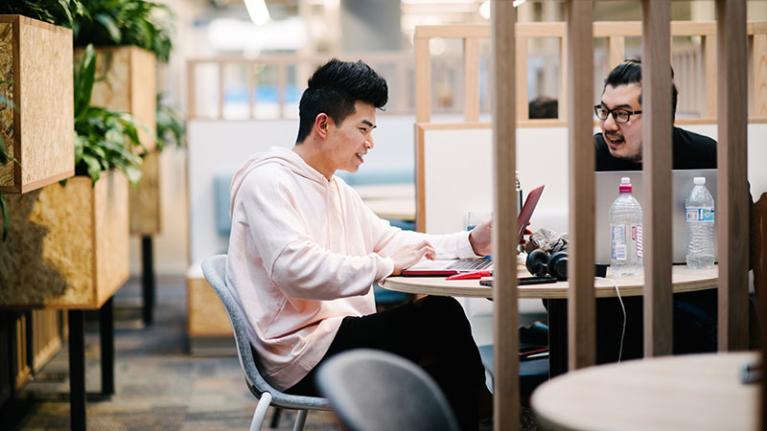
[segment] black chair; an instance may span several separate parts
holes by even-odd
[[[317,384],[320,391],[329,401],[331,406],[345,427],[352,431],[362,430],[369,431],[383,430],[388,431],[430,430],[449,431],[459,429],[455,418],[444,396],[438,387],[428,375],[416,365],[402,358],[389,353],[375,350],[359,349],[340,354],[330,359],[319,368],[317,376]]]

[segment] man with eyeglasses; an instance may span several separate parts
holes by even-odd
[[[626,60],[611,71],[605,80],[601,103],[594,107],[594,113],[600,121],[601,132],[595,135],[596,171],[641,170],[642,154],[642,114],[641,63],[637,60]],[[673,148],[673,169],[716,169],[716,142],[711,138],[673,126],[672,144]],[[672,116],[675,115],[678,91],[672,82]]]
[[[600,104],[594,107],[594,113],[600,121],[601,133],[595,134],[595,171],[642,170],[642,108],[641,63],[637,60],[627,60],[614,68],[606,77]],[[622,349],[622,359],[642,358],[643,354],[643,306],[641,297],[623,298],[625,309],[625,334],[623,346],[619,346],[623,330],[624,312],[617,298],[606,298],[597,303],[598,332],[598,346],[597,359],[599,363],[616,361]],[[676,294],[674,301],[674,353],[716,351],[716,319],[717,299],[715,290]],[[672,139],[673,151],[673,169],[708,169],[717,168],[716,140],[674,126]],[[675,114],[678,90],[672,82],[672,115]]]

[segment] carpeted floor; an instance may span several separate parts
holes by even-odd
[[[158,294],[154,325],[147,328],[127,328],[124,322],[116,321],[115,346],[115,395],[108,399],[99,399],[100,382],[98,333],[96,324],[89,324],[86,329],[86,387],[90,394],[87,409],[88,430],[247,430],[257,401],[246,389],[236,357],[193,357],[187,354],[185,333],[186,299],[183,278],[162,278],[158,280]],[[68,377],[67,351],[65,347],[4,410],[0,428],[7,430],[56,430],[69,428]],[[305,430],[338,430],[335,418],[328,412],[309,412]],[[140,288],[137,281],[132,280],[115,298],[116,309],[139,302]],[[284,411],[277,429],[291,429],[294,412]],[[529,410],[523,410],[522,428],[526,430],[537,429]]]

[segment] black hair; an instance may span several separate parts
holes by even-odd
[[[554,119],[558,118],[558,101],[559,100],[544,96],[539,96],[529,102],[528,109],[529,119]]]
[[[388,100],[388,89],[386,81],[369,66],[360,60],[356,62],[345,62],[333,59],[317,69],[308,81],[308,87],[302,95],[299,106],[299,128],[296,143],[300,145],[310,133],[316,116],[321,113],[327,114],[335,123],[340,124],[348,116],[355,112],[354,102],[361,101],[370,104],[377,108],[382,108]]]
[[[641,59],[628,59],[623,62],[611,70],[604,82],[603,93],[605,88],[609,85],[613,87],[635,83],[641,85],[642,74],[641,71]],[[673,67],[671,68],[672,88],[672,119],[674,119],[676,111],[678,95],[678,90],[673,81],[674,75]],[[639,103],[642,104],[642,96],[640,92]]]

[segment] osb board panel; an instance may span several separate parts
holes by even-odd
[[[156,124],[156,64],[154,55],[147,51],[136,47],[119,47],[117,48],[97,48],[97,76],[102,76],[106,78],[94,85],[91,102],[95,106],[99,106],[122,112],[128,112],[133,116],[140,126],[140,139],[149,151],[155,148],[154,136]],[[78,58],[83,54],[81,49],[75,53]]]
[[[188,335],[191,337],[209,337],[213,336],[228,337],[232,337],[232,329],[225,309],[223,304],[213,289],[204,278],[187,278],[188,312]]]
[[[160,189],[161,179],[160,162],[161,154],[155,151],[145,156],[142,166],[142,178],[138,186],[130,188],[130,233],[133,235],[152,235],[159,234],[161,230],[161,210]]]
[[[127,179],[120,173],[105,174],[92,188],[90,178],[74,176],[63,185],[57,183],[24,195],[6,197],[11,218],[8,240],[0,244],[0,307],[30,307],[96,309],[101,306],[110,292],[114,292],[127,279],[128,263]]]
[[[62,343],[61,335],[62,331],[59,315],[60,311],[54,310],[34,310],[32,313],[32,320],[33,370],[37,371],[47,364],[54,355],[61,349]]]
[[[14,108],[4,108],[5,113],[0,116],[0,126],[7,144],[13,143],[12,154],[20,163],[8,163],[0,168],[0,191],[25,193],[74,175],[74,119],[72,71],[72,35],[70,30],[20,16],[5,15],[0,17],[0,22],[6,21],[0,32],[0,69],[1,93],[14,103]]]
[[[130,254],[129,235],[129,184],[126,177],[121,174],[114,174],[102,179],[108,181],[105,186],[96,188],[95,210],[96,246],[96,266],[98,301],[99,307],[115,294],[127,281],[129,277]]]

